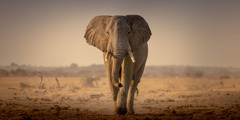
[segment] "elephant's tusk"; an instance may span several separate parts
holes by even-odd
[[[131,59],[133,63],[135,63],[135,59],[131,51],[128,52]]]
[[[108,51],[105,58],[106,63],[108,61],[108,57],[109,53]]]

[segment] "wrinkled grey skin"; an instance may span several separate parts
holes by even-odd
[[[106,54],[109,53],[107,60],[105,63],[108,75],[109,83],[112,93],[114,103],[115,113],[122,115],[127,113],[130,114],[134,114],[133,104],[134,100],[134,95],[143,73],[148,54],[148,47],[147,42],[150,38],[151,34],[151,31],[147,23],[141,16],[137,15],[128,15],[126,16],[98,16],[92,19],[88,25],[86,31],[85,36],[87,43],[100,49],[103,53],[103,57],[106,58]],[[128,53],[131,50],[135,59],[135,64],[131,59]]]

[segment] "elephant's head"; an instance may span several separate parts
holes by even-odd
[[[96,47],[102,51],[107,53],[105,60],[107,61],[108,54],[111,54],[113,57],[113,64],[112,71],[113,83],[116,87],[120,87],[122,86],[119,82],[118,84],[118,79],[119,73],[124,56],[125,56],[129,54],[133,62],[135,62],[132,52],[137,49],[143,44],[147,42],[150,38],[151,34],[151,31],[146,21],[141,16],[137,15],[129,15],[125,16],[98,16],[92,19],[88,25],[86,31],[85,36],[87,43],[91,45]]]

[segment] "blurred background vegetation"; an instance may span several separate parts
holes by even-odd
[[[38,76],[49,77],[89,77],[89,76],[97,78],[106,77],[107,75],[104,65],[98,65],[94,64],[89,66],[78,66],[78,64],[74,63],[70,64],[69,66],[61,67],[43,67],[39,66],[23,65],[19,65],[15,63],[11,63],[10,65],[2,66],[0,66],[0,77],[34,77]],[[146,66],[146,68],[144,72],[143,77],[175,77],[173,78],[179,77],[184,78],[182,77],[201,78],[212,78],[223,79],[240,78],[240,68],[226,67],[207,67],[201,66],[203,67],[197,66],[180,66],[170,65],[168,66]]]

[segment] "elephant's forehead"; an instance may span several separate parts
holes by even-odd
[[[117,15],[113,16],[112,15],[112,19],[118,19],[125,18],[125,16]]]
[[[127,20],[125,16],[114,16],[111,18],[111,22],[115,24],[126,24],[127,22]]]
[[[128,26],[128,22],[125,16],[113,16],[111,19],[109,26],[110,24],[110,28],[117,28],[122,27],[120,28],[124,27],[127,27]]]

